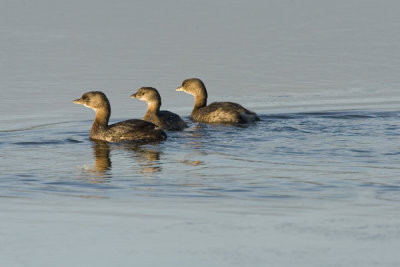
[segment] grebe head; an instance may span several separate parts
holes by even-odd
[[[110,109],[109,101],[108,100],[104,93],[103,93],[99,91],[90,91],[92,92],[87,92],[83,94],[81,98],[79,99],[74,100],[73,103],[78,104],[84,105],[86,107],[91,108],[95,110],[103,108],[107,108]]]
[[[204,84],[200,79],[196,78],[189,78],[191,79],[187,79],[182,82],[182,86],[177,88],[176,91],[182,91],[189,94],[196,96],[201,96],[207,98],[207,92]]]
[[[130,96],[132,98],[136,98],[143,101],[148,102],[161,101],[161,98],[158,92],[155,88],[151,87],[143,87],[139,89],[138,90],[138,91]]]

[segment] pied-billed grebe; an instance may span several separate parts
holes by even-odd
[[[97,91],[92,91],[83,94],[81,98],[73,101],[76,104],[81,104],[92,109],[97,113],[90,132],[90,138],[94,140],[101,140],[110,142],[127,141],[158,141],[166,139],[166,134],[154,124],[143,120],[128,120],[109,125],[108,124],[111,112],[111,108],[108,100],[104,93]]]
[[[191,94],[195,97],[195,104],[191,114],[191,119],[195,121],[207,123],[243,123],[260,120],[257,114],[245,108],[239,104],[230,102],[214,102],[207,106],[207,92],[204,83],[199,79],[195,78],[191,78],[183,81],[182,86],[177,88],[176,90],[185,92]]]
[[[182,130],[188,126],[186,124],[179,115],[176,114],[169,111],[163,110],[160,111],[161,102],[161,98],[159,92],[155,88],[149,87],[141,87],[136,93],[131,95],[131,98],[136,98],[143,101],[147,102],[148,105],[146,113],[142,119],[153,123],[162,128],[168,130]]]

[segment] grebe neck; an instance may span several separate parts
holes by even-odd
[[[205,107],[207,104],[207,97],[205,96],[195,96],[195,102],[193,110],[195,110]]]
[[[148,102],[148,105],[146,113],[158,114],[160,110],[161,102],[160,100],[153,100],[155,101]]]
[[[110,113],[111,113],[110,109],[104,108],[100,109],[96,109],[96,114],[95,119],[91,128],[91,134],[94,134],[100,130],[105,129],[108,127],[109,117],[110,119]]]

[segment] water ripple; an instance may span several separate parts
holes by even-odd
[[[273,114],[260,114],[261,122],[244,126],[212,125],[189,122],[190,127],[181,132],[170,132],[166,141],[161,143],[132,146],[91,142],[88,137],[87,121],[75,122],[66,127],[69,122],[57,124],[45,124],[18,131],[0,132],[4,138],[0,155],[3,164],[0,168],[3,190],[8,190],[7,195],[35,192],[74,195],[96,195],[100,197],[114,196],[201,197],[268,199],[275,198],[352,199],[358,191],[368,190],[383,198],[385,194],[392,194],[387,199],[393,199],[393,192],[397,188],[383,189],[377,183],[384,180],[388,186],[394,185],[398,176],[397,157],[400,152],[400,140],[398,135],[400,112],[352,111],[334,111],[328,112]]]
[[[53,145],[72,144],[82,143],[83,141],[78,140],[70,138],[66,138],[68,139],[60,140],[51,140],[33,141],[26,141],[16,142],[12,143],[12,144],[20,146],[40,146]]]

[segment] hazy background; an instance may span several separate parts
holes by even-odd
[[[364,104],[378,104],[382,108],[399,102],[400,66],[399,40],[400,26],[398,15],[400,4],[396,1],[285,1],[112,1],[2,1],[0,13],[0,62],[2,102],[1,109],[1,121],[22,117],[37,118],[43,110],[51,118],[85,116],[79,108],[69,103],[87,90],[104,90],[112,102],[117,100],[121,105],[112,105],[115,118],[128,117],[127,110],[132,110],[132,116],[138,117],[144,107],[127,97],[141,86],[154,86],[161,91],[165,108],[173,106],[183,113],[188,113],[192,105],[192,98],[176,93],[174,89],[187,77],[201,77],[208,87],[211,101],[220,99],[226,96],[263,111],[282,106],[318,105],[326,108],[345,103],[351,108]]]

